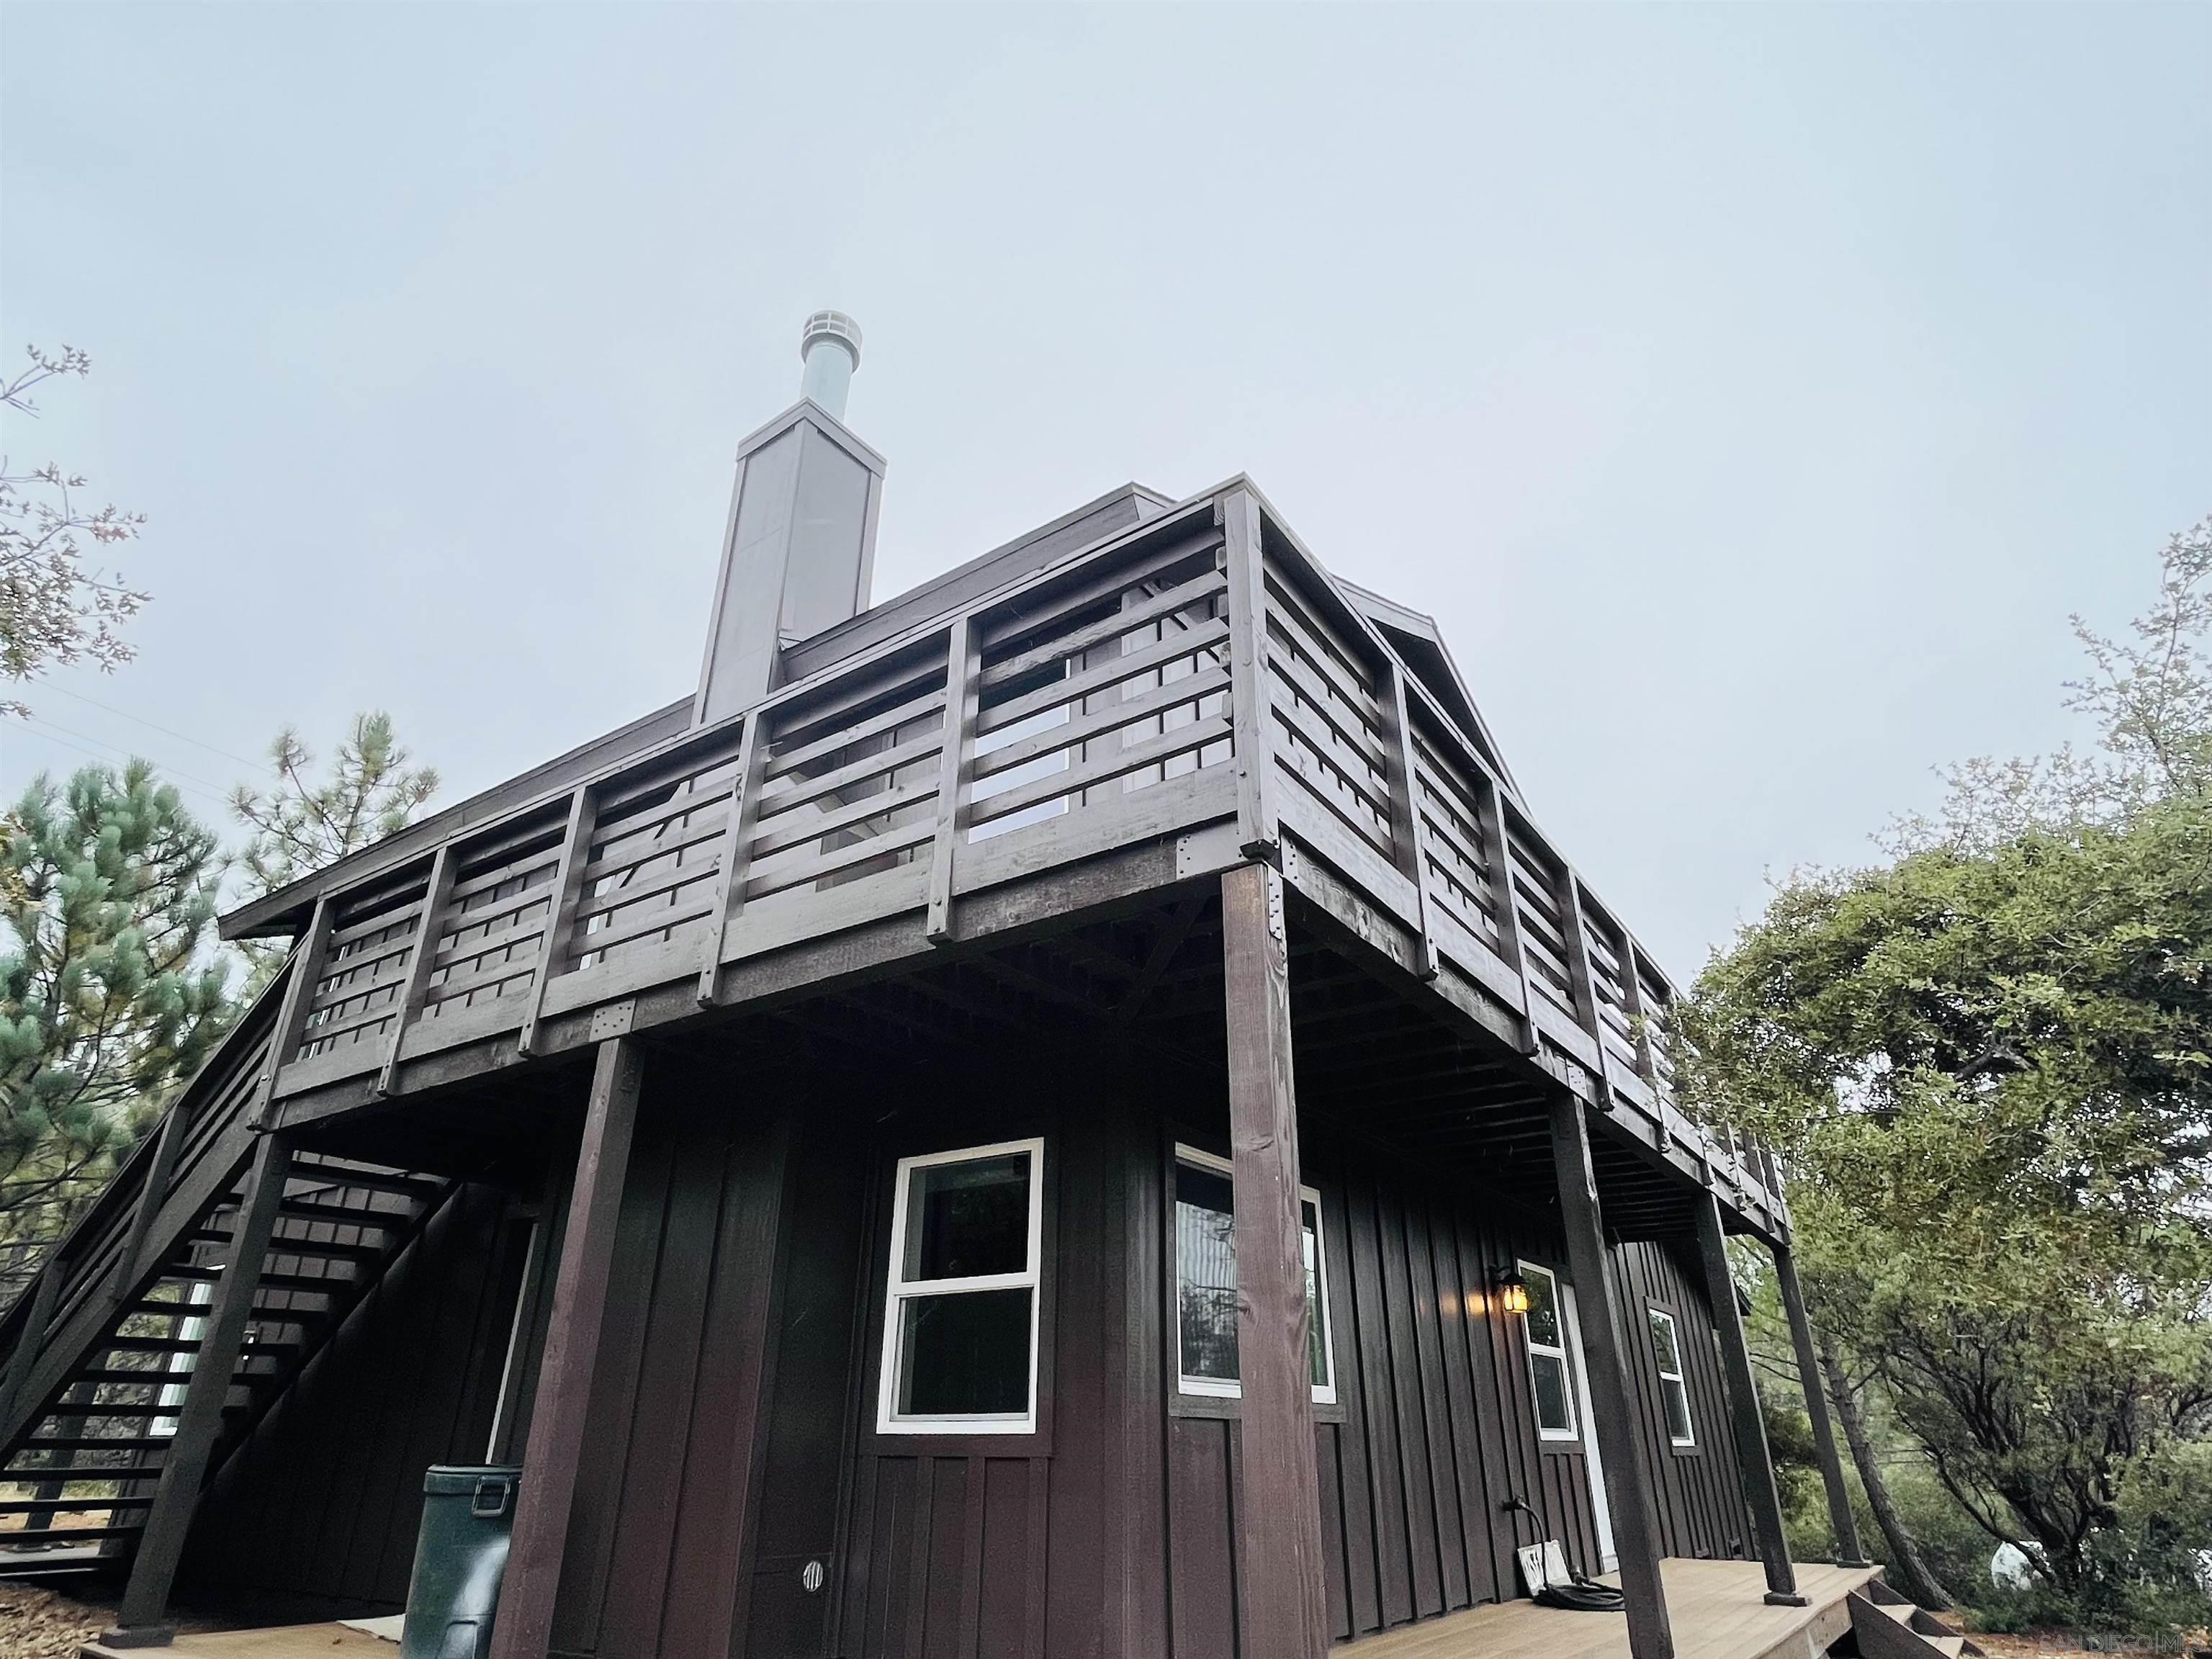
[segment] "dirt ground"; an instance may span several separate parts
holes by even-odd
[[[2038,1630],[2002,1634],[1976,1632],[1969,1630],[1969,1639],[1994,1659],[2154,1659],[2154,1655],[2193,1652],[2205,1647],[2209,1638],[2198,1632],[2187,1644],[2154,1649],[2147,1644],[2116,1644],[2100,1651],[2084,1648],[2078,1632],[2065,1630]]]
[[[94,1638],[112,1622],[112,1611],[77,1603],[40,1589],[0,1584],[0,1659],[75,1659],[82,1644]]]

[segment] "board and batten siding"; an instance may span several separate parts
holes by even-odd
[[[1704,1558],[1741,1557],[1752,1553],[1752,1536],[1712,1319],[1693,1243],[1685,1242],[1678,1249],[1651,1243],[1620,1243],[1611,1251],[1611,1277],[1627,1331],[1638,1414],[1638,1440],[1653,1488],[1662,1550],[1667,1555]],[[1674,1314],[1696,1443],[1692,1449],[1674,1449],[1670,1443],[1646,1310],[1656,1306]]]

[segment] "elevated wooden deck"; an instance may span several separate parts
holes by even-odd
[[[1823,1564],[1797,1564],[1797,1584],[1810,1603],[1803,1607],[1768,1606],[1762,1568],[1756,1561],[1667,1559],[1662,1566],[1677,1659],[1815,1659],[1851,1627],[1847,1594],[1878,1575],[1878,1568],[1845,1569]],[[1347,1659],[1627,1659],[1629,1645],[1626,1615],[1559,1610],[1524,1600],[1480,1607],[1346,1644],[1334,1650]]]
[[[1212,874],[1255,853],[1279,859],[1293,892],[1342,923],[1364,946],[1605,1111],[1627,1144],[1694,1186],[1716,1189],[1738,1225],[1786,1239],[1779,1170],[1763,1150],[1687,1121],[1672,1099],[1673,986],[1534,821],[1480,735],[1467,729],[1245,480],[1238,479],[791,684],[744,715],[696,729],[453,834],[435,849],[369,850],[300,886],[290,900],[301,934],[274,1037],[276,1068],[265,1085],[270,1120],[300,1125],[632,1031],[922,961]]]

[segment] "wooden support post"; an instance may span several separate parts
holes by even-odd
[[[949,630],[946,697],[936,805],[936,838],[933,848],[926,936],[933,944],[951,943],[955,937],[951,912],[955,860],[966,836],[969,814],[966,759],[974,743],[980,711],[980,654],[969,617],[956,617]]]
[[[289,979],[284,991],[247,1121],[250,1127],[266,1127],[272,1109],[279,1072],[297,1053],[332,927],[330,896],[326,891],[317,898],[307,930],[289,959]]]
[[[27,1316],[0,1389],[0,1446],[16,1437],[18,1413],[34,1408],[40,1402],[23,1398],[40,1352],[64,1274],[60,1245],[57,1245],[40,1268],[31,1291]]]
[[[1478,803],[1485,856],[1489,865],[1492,902],[1496,915],[1500,956],[1520,982],[1522,1007],[1522,1052],[1534,1054],[1540,1045],[1534,1024],[1535,994],[1532,987],[1522,936],[1504,792],[1496,781],[1486,775],[1478,785]]]
[[[1650,1011],[1644,998],[1640,969],[1641,955],[1634,939],[1624,927],[1620,930],[1622,944],[1621,968],[1625,1011],[1630,1021],[1638,1073],[1656,1094],[1661,1086],[1650,1032]]]
[[[1266,607],[1261,517],[1257,501],[1249,489],[1232,490],[1220,503],[1230,633],[1231,723],[1240,842],[1245,854],[1279,864],[1279,831],[1275,806],[1275,772],[1269,706],[1265,628]]]
[[[398,996],[392,1025],[374,1087],[379,1097],[395,1092],[401,1045],[409,1024],[421,1007],[434,964],[442,913],[448,902],[454,881],[453,842],[442,842],[434,854],[426,882],[424,899]]]
[[[1835,1536],[1835,1565],[1860,1568],[1870,1565],[1864,1556],[1831,1423],[1821,1367],[1790,1248],[1772,1246],[1781,1298],[1787,1316]]]
[[[1635,1412],[1613,1292],[1583,1107],[1575,1095],[1559,1089],[1551,1102],[1551,1139],[1588,1381],[1620,1563],[1632,1659],[1672,1659],[1674,1646],[1661,1573],[1659,1540],[1651,1484],[1635,1431]]]
[[[1765,1571],[1770,1605],[1808,1606],[1808,1598],[1797,1591],[1793,1564],[1790,1559],[1780,1500],[1732,1273],[1717,1197],[1708,1190],[1696,1197],[1697,1228],[1712,1321],[1717,1336],[1733,1425],[1741,1483]]]
[[[177,1426],[145,1523],[115,1626],[100,1639],[109,1646],[166,1645],[175,1632],[166,1620],[167,1601],[222,1424],[222,1416],[254,1311],[254,1296],[294,1160],[289,1139],[279,1133],[261,1136],[249,1164],[244,1195],[233,1225],[228,1256],[209,1307],[184,1399],[176,1410]]]
[[[696,1000],[702,1007],[711,1006],[718,992],[722,951],[728,925],[743,910],[749,860],[748,851],[757,810],[766,749],[764,732],[768,714],[757,708],[747,715],[732,781],[714,898],[706,919]]]
[[[1282,877],[1271,866],[1249,863],[1222,877],[1226,1020],[1242,1411],[1240,1651],[1276,1659],[1322,1659],[1328,1646],[1308,1322]]]
[[[491,1649],[492,1659],[544,1659],[548,1650],[611,1271],[613,1248],[631,1147],[640,1089],[641,1059],[634,1039],[617,1036],[599,1045],[553,1293],[553,1301],[534,1398],[510,1547]]]
[[[1382,671],[1389,695],[1382,702],[1390,728],[1385,736],[1389,746],[1393,842],[1398,867],[1415,885],[1416,973],[1423,980],[1435,980],[1438,969],[1433,933],[1429,915],[1427,834],[1421,807],[1416,744],[1410,716],[1404,666],[1395,657],[1387,660]]]
[[[573,927],[580,898],[581,872],[588,860],[594,820],[594,805],[591,786],[580,784],[573,795],[558,861],[550,892],[546,924],[530,990],[528,1004],[518,1038],[518,1051],[526,1057],[536,1053],[538,1030],[550,984],[560,965],[562,950]]]
[[[1559,894],[1564,946],[1578,1024],[1598,1045],[1601,1078],[1603,1049],[1603,1023],[1598,1009],[1596,987],[1591,960],[1587,920],[1582,908],[1580,880],[1572,866],[1563,866]]]

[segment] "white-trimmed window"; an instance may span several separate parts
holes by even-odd
[[[1036,1427],[1036,1374],[1043,1141],[1027,1139],[905,1158],[898,1164],[894,1196],[878,1428],[885,1433],[1024,1433]]]
[[[1653,1306],[1647,1310],[1651,1343],[1660,1381],[1671,1444],[1677,1448],[1688,1448],[1696,1444],[1674,1316],[1669,1311]]]
[[[1572,1440],[1577,1437],[1575,1396],[1556,1276],[1550,1269],[1522,1261],[1516,1264],[1527,1285],[1527,1307],[1522,1316],[1531,1376],[1532,1395],[1540,1438],[1549,1440]]]
[[[1237,1399],[1241,1394],[1237,1345],[1237,1285],[1231,1164],[1218,1157],[1180,1144],[1176,1149],[1175,1236],[1177,1363],[1180,1391],[1189,1395]],[[1319,1199],[1314,1188],[1300,1188],[1307,1300],[1310,1376],[1316,1403],[1336,1403]]]

